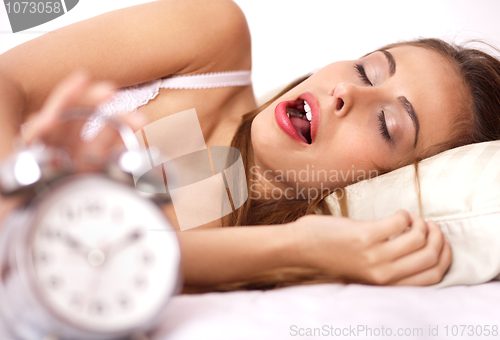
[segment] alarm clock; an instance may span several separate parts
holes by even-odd
[[[180,250],[175,231],[160,210],[152,195],[146,196],[137,190],[132,179],[131,159],[140,162],[148,157],[131,157],[140,153],[132,130],[123,125],[118,128],[128,150],[109,163],[107,170],[100,173],[75,174],[68,156],[60,150],[37,144],[17,152],[0,166],[0,188],[5,195],[23,194],[29,197],[28,203],[10,215],[0,228],[0,322],[10,338],[27,340],[36,339],[143,339],[159,320],[169,300],[181,287],[180,262]]]

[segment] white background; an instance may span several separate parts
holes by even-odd
[[[255,92],[258,97],[273,89],[286,83],[303,74],[337,60],[353,59],[386,44],[402,40],[423,37],[440,37],[457,42],[473,38],[478,38],[500,47],[500,1],[490,0],[429,0],[411,1],[381,0],[377,1],[325,0],[236,0],[246,15],[251,30],[253,45],[253,76]],[[0,53],[51,30],[115,9],[152,1],[150,0],[80,0],[77,6],[65,15],[47,23],[23,32],[12,34],[4,6],[0,3]],[[224,20],[224,18],[214,18],[214,20]]]

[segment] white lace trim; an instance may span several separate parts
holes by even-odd
[[[159,79],[136,85],[123,88],[116,92],[112,98],[97,107],[95,114],[90,117],[87,123],[83,127],[81,135],[82,139],[88,141],[92,140],[104,126],[109,118],[114,115],[131,113],[136,112],[138,108],[146,104],[157,96],[160,88],[179,89],[198,89],[237,86],[246,86],[251,84],[251,71],[229,71],[225,72],[209,73],[196,75],[182,76],[177,76]]]
[[[136,112],[139,107],[145,105],[159,94],[159,87],[161,83],[161,79],[123,88],[114,94],[112,98],[98,106],[95,113],[92,115],[82,129],[81,136],[83,140],[88,141],[92,140],[104,126],[106,122],[111,116]]]
[[[246,70],[244,71],[232,71],[213,73],[209,73],[187,76],[176,76],[169,78],[163,78],[160,87],[162,88],[177,89],[197,89],[212,88],[236,86],[246,86],[251,84],[251,71]]]

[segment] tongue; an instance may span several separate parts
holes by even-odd
[[[293,126],[301,139],[305,142],[309,144],[310,142],[310,124],[308,120],[296,117],[290,116],[290,120]]]

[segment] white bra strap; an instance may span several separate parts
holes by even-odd
[[[168,78],[163,78],[160,86],[161,88],[176,89],[199,89],[223,87],[236,86],[244,86],[251,85],[251,71],[247,70],[242,71],[234,71],[211,73],[183,76],[176,76]]]

